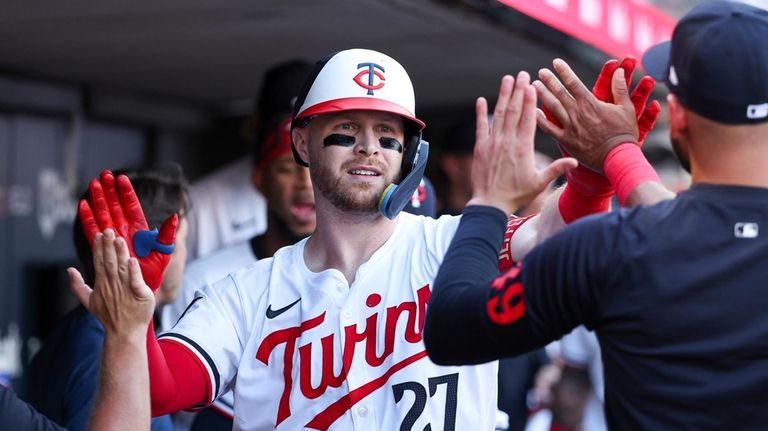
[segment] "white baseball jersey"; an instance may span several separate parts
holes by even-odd
[[[188,258],[189,262],[221,248],[248,240],[266,230],[266,201],[262,194],[257,191],[250,181],[252,162],[249,157],[245,157],[218,170],[190,186],[190,201],[193,203],[187,217],[189,228],[187,240]]]
[[[428,359],[422,339],[422,331],[431,284],[458,225],[459,217],[444,216],[438,220],[401,213],[394,234],[358,270],[351,286],[340,271],[331,269],[316,273],[306,267],[303,256],[306,240],[280,250],[271,258],[264,259],[200,291],[178,325],[160,337],[188,347],[208,370],[212,391],[209,401],[229,388],[235,388],[234,430],[395,430],[399,429],[464,430],[494,430],[497,400],[497,362],[474,366],[437,366]]]

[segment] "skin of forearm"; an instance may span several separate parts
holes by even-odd
[[[630,192],[625,203],[625,207],[633,207],[639,205],[652,205],[664,200],[675,198],[675,193],[666,188],[663,184],[653,181],[647,181],[642,183],[641,183]]]
[[[99,389],[89,424],[89,430],[115,430],[119,431],[146,430],[150,428],[151,414],[149,387],[149,377],[146,346],[146,332],[135,331],[134,334],[122,335],[111,333],[106,334],[102,352]]]

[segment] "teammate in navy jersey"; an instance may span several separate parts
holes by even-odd
[[[604,359],[606,416],[610,429],[765,429],[768,419],[768,296],[766,292],[768,242],[762,241],[768,222],[768,52],[768,11],[739,3],[719,1],[698,5],[677,24],[671,41],[647,50],[642,62],[646,70],[669,88],[670,136],[681,163],[691,171],[693,187],[670,200],[637,147],[630,99],[620,71],[613,78],[615,105],[597,102],[563,61],[553,63],[562,81],[544,69],[536,86],[541,100],[558,124],[539,116],[539,124],[583,163],[606,175],[623,204],[663,202],[587,218],[560,232],[530,252],[519,266],[499,276],[495,266],[500,233],[504,231],[507,213],[514,208],[514,185],[489,191],[489,205],[468,207],[435,281],[425,327],[425,342],[431,358],[440,364],[474,364],[527,351],[559,338],[581,323],[597,333]]]

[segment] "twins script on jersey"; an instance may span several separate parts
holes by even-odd
[[[360,267],[351,287],[337,269],[314,273],[305,266],[303,255],[306,240],[278,251],[272,259],[265,259],[201,291],[179,324],[161,337],[186,345],[208,369],[213,399],[230,386],[235,392],[234,430],[292,430],[303,429],[330,430],[493,430],[495,417],[497,366],[496,362],[477,366],[447,367],[434,365],[427,356],[421,337],[431,283],[458,225],[459,218],[447,216],[437,220],[401,213],[394,235]]]

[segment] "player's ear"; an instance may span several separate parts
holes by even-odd
[[[297,154],[301,159],[303,161],[308,164],[309,163],[308,146],[309,141],[308,136],[309,132],[307,127],[296,127],[291,131],[294,148]]]
[[[678,134],[687,132],[687,122],[688,122],[685,109],[675,95],[670,92],[667,96],[668,109],[669,115],[669,125],[672,138]]]

